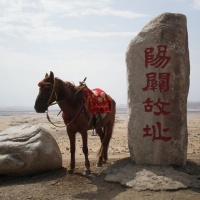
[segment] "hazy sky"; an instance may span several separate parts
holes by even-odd
[[[36,97],[38,93],[38,88],[37,84],[44,76],[46,72],[53,71],[55,76],[67,81],[74,82],[76,85],[87,76],[87,83],[88,87],[93,88],[98,87],[103,89],[115,99],[118,105],[127,103],[126,70],[125,53],[131,39],[153,18],[165,12],[180,13],[187,15],[191,71],[190,78],[190,84],[189,101],[200,101],[200,67],[199,65],[200,53],[199,47],[200,43],[200,0],[0,0],[0,85],[0,107],[5,106],[33,106]]]

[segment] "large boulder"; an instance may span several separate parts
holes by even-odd
[[[188,140],[187,123],[187,100],[189,85],[189,79],[190,69],[188,43],[187,24],[186,16],[180,14],[164,13],[150,21],[130,43],[126,56],[128,85],[128,136],[129,148],[132,160],[139,164],[164,165],[185,165],[187,158],[187,144]]]
[[[50,133],[44,129],[38,126],[23,125],[17,126],[12,127],[0,132],[0,174],[13,175],[30,175],[47,171],[60,168],[62,167],[62,156],[59,148],[57,143]]]

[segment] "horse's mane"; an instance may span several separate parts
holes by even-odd
[[[81,104],[83,100],[83,91],[85,87],[86,86],[78,85],[80,86],[75,86],[75,84],[67,81],[64,81],[56,77],[55,80],[59,83],[60,87],[60,88],[62,91],[62,98],[65,98],[70,106],[75,107],[78,105],[76,104]]]

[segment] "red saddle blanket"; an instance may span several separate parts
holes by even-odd
[[[96,88],[91,90],[87,88],[84,91],[84,96],[86,104],[87,110],[88,108],[88,113],[92,115],[94,114],[103,113],[111,112],[111,103],[110,99],[106,93],[102,90],[98,88]]]

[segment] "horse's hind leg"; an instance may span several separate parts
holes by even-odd
[[[109,145],[110,139],[111,139],[114,126],[115,118],[116,109],[115,108],[116,104],[114,100],[111,101],[112,105],[112,111],[107,117],[109,116],[109,120],[105,123],[104,128],[104,136],[102,142],[101,147],[98,153],[98,161],[97,165],[98,167],[102,166],[103,161],[103,159],[105,163],[106,162],[108,158],[107,153]]]
[[[104,138],[105,128],[105,127],[97,129],[96,128],[96,132],[99,136],[102,144]],[[108,159],[107,150],[105,149],[103,156],[103,163],[106,163]]]
[[[103,127],[96,129],[95,129],[97,134],[99,135],[101,143],[102,144],[104,137],[105,127],[101,128]],[[107,159],[107,152],[105,152],[103,156],[103,162],[106,163]]]
[[[105,126],[105,130],[104,137],[102,141],[101,147],[98,154],[98,160],[97,167],[101,167],[104,161],[105,164],[106,163],[108,158],[108,157],[107,153],[110,140],[112,135],[113,127],[114,123],[110,122],[108,122]]]

